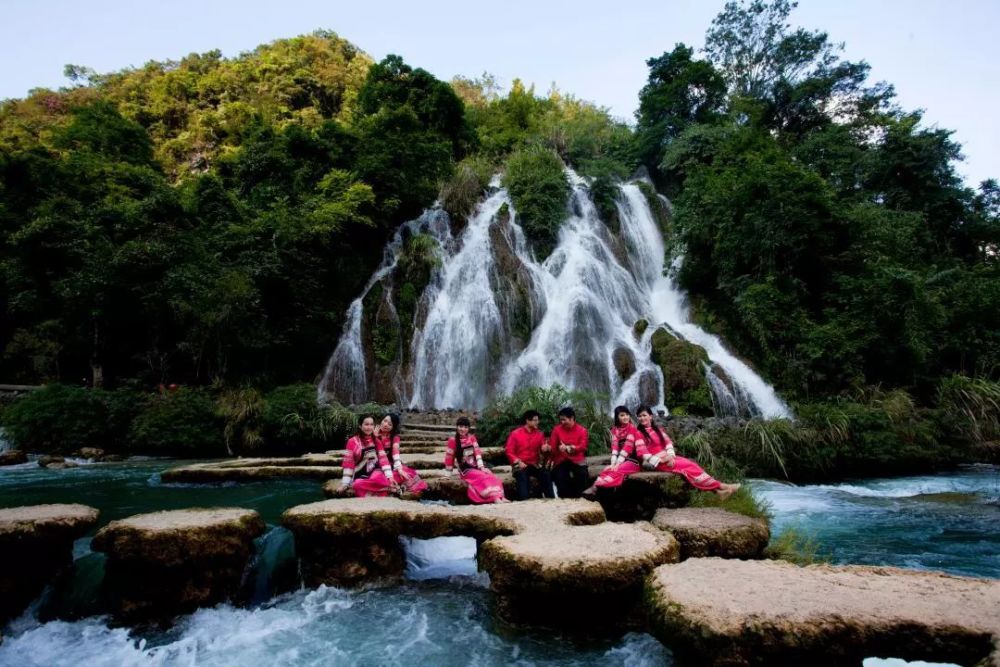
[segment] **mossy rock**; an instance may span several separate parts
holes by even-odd
[[[617,347],[612,354],[612,361],[616,372],[618,376],[623,382],[630,378],[636,371],[636,363],[635,358],[631,350],[625,347]]]
[[[771,537],[767,520],[745,516],[717,508],[658,509],[652,521],[653,525],[672,534],[680,543],[681,559],[714,556],[725,558],[756,559],[761,557]]]
[[[904,659],[965,664],[1000,665],[1000,582],[886,567],[816,565],[802,567],[782,561],[693,558],[677,564],[661,566],[647,579],[645,598],[652,634],[668,643],[678,659],[689,665],[858,665],[867,656],[891,656]]]
[[[680,407],[689,415],[710,416],[714,414],[711,397],[711,390],[705,375],[705,365],[709,363],[709,357],[703,348],[673,336],[663,328],[653,333],[651,341],[651,359],[661,368],[664,378],[664,402],[669,408]]]
[[[665,236],[671,233],[672,219],[672,213],[668,205],[661,199],[653,186],[647,182],[638,182],[638,187],[646,199],[647,203],[655,218],[662,232]]]
[[[633,333],[637,339],[641,338],[649,327],[649,322],[645,319],[641,319],[636,321],[633,327]]]
[[[77,504],[48,504],[0,509],[0,550],[3,565],[0,569],[0,626],[23,611],[26,606],[39,595],[47,583],[55,579],[72,565],[73,542],[96,524],[99,513],[97,509]]]
[[[265,532],[265,523],[257,512],[238,508],[193,508],[139,515],[110,523],[98,532],[91,544],[93,550],[105,552],[108,556],[103,591],[116,619],[128,623],[147,621],[163,622],[177,615],[239,597],[244,573],[255,550],[254,540]]]

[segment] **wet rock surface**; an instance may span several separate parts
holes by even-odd
[[[82,536],[96,524],[99,513],[97,509],[77,504],[48,504],[0,509],[0,625],[17,615],[38,595],[47,583],[55,579],[72,565],[72,547],[75,540]]]
[[[717,508],[658,509],[652,520],[653,525],[672,534],[680,544],[680,554],[682,559],[713,556],[724,558],[755,559],[761,557],[770,539],[770,531],[767,521],[738,514]]]
[[[1000,665],[1000,581],[967,578],[935,573],[883,567],[847,566],[799,566],[779,561],[755,561],[697,558],[657,568],[647,582],[647,610],[654,634],[670,645],[678,656],[697,665],[859,665],[864,657],[876,655],[964,664]]]
[[[0,466],[14,465],[26,463],[28,461],[26,452],[22,450],[16,450],[0,451]]]
[[[257,512],[235,508],[194,508],[144,514],[113,522],[101,529],[92,541],[92,549],[106,553],[108,558],[104,583],[104,593],[115,617],[124,622],[163,621],[176,615],[236,597],[245,571],[254,551],[254,539],[264,533],[265,524]]]

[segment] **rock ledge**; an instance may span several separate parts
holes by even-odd
[[[798,566],[779,561],[751,561],[699,558],[657,568],[647,582],[646,600],[654,634],[671,645],[679,656],[701,665],[828,665],[859,664],[864,657],[877,655],[965,664],[1000,664],[1000,582],[884,567],[846,566]]]

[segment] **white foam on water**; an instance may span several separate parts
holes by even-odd
[[[455,536],[429,539],[421,539],[405,537],[399,538],[406,551],[406,578],[413,580],[439,579],[455,576],[475,576],[479,573],[476,559],[477,549],[476,539],[469,537]]]
[[[863,663],[863,667],[960,667],[953,663],[926,662],[924,661],[908,661],[896,658],[877,658],[873,657],[864,659]]]

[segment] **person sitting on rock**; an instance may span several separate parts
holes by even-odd
[[[587,486],[588,470],[586,463],[586,453],[589,437],[588,430],[576,422],[576,415],[572,407],[563,407],[558,414],[559,423],[552,431],[549,442],[552,452],[553,465],[552,476],[560,498],[578,498]]]
[[[527,410],[522,417],[522,425],[511,432],[507,440],[505,450],[512,467],[513,476],[516,483],[518,499],[525,500],[530,497],[530,478],[535,477],[540,483],[542,495],[547,498],[554,498],[550,473],[545,464],[552,448],[545,442],[544,433],[538,428],[540,416],[536,410]]]
[[[360,416],[358,430],[347,442],[342,466],[343,470],[342,486],[353,490],[355,496],[362,497],[371,495],[385,497],[391,489],[396,490],[398,486],[393,479],[392,471],[381,440],[375,437],[375,415],[368,414]]]
[[[695,461],[676,455],[672,441],[663,428],[657,423],[652,411],[648,406],[640,406],[637,410],[638,425],[637,429],[643,438],[637,452],[645,469],[682,475],[694,488],[704,491],[717,493],[722,499],[728,498],[740,488],[741,484],[728,484],[719,482],[700,467]]]
[[[403,465],[400,453],[400,437],[399,433],[400,419],[396,413],[386,413],[382,418],[375,436],[380,440],[383,448],[392,465],[392,479],[398,486],[401,493],[417,497],[428,488],[426,482],[422,480],[415,469]]]
[[[453,473],[453,466],[457,463],[459,477],[467,484],[467,496],[473,504],[481,504],[509,502],[505,496],[502,482],[485,467],[479,445],[475,435],[470,433],[471,421],[466,417],[459,417],[456,422],[456,434],[447,440],[444,464],[446,477]]]
[[[631,421],[631,414],[626,406],[617,406],[614,410],[613,426],[610,430],[611,452],[611,458],[610,465],[599,474],[594,484],[582,493],[586,496],[594,496],[599,488],[615,488],[620,487],[628,475],[642,471],[637,449],[641,444],[641,436]]]

